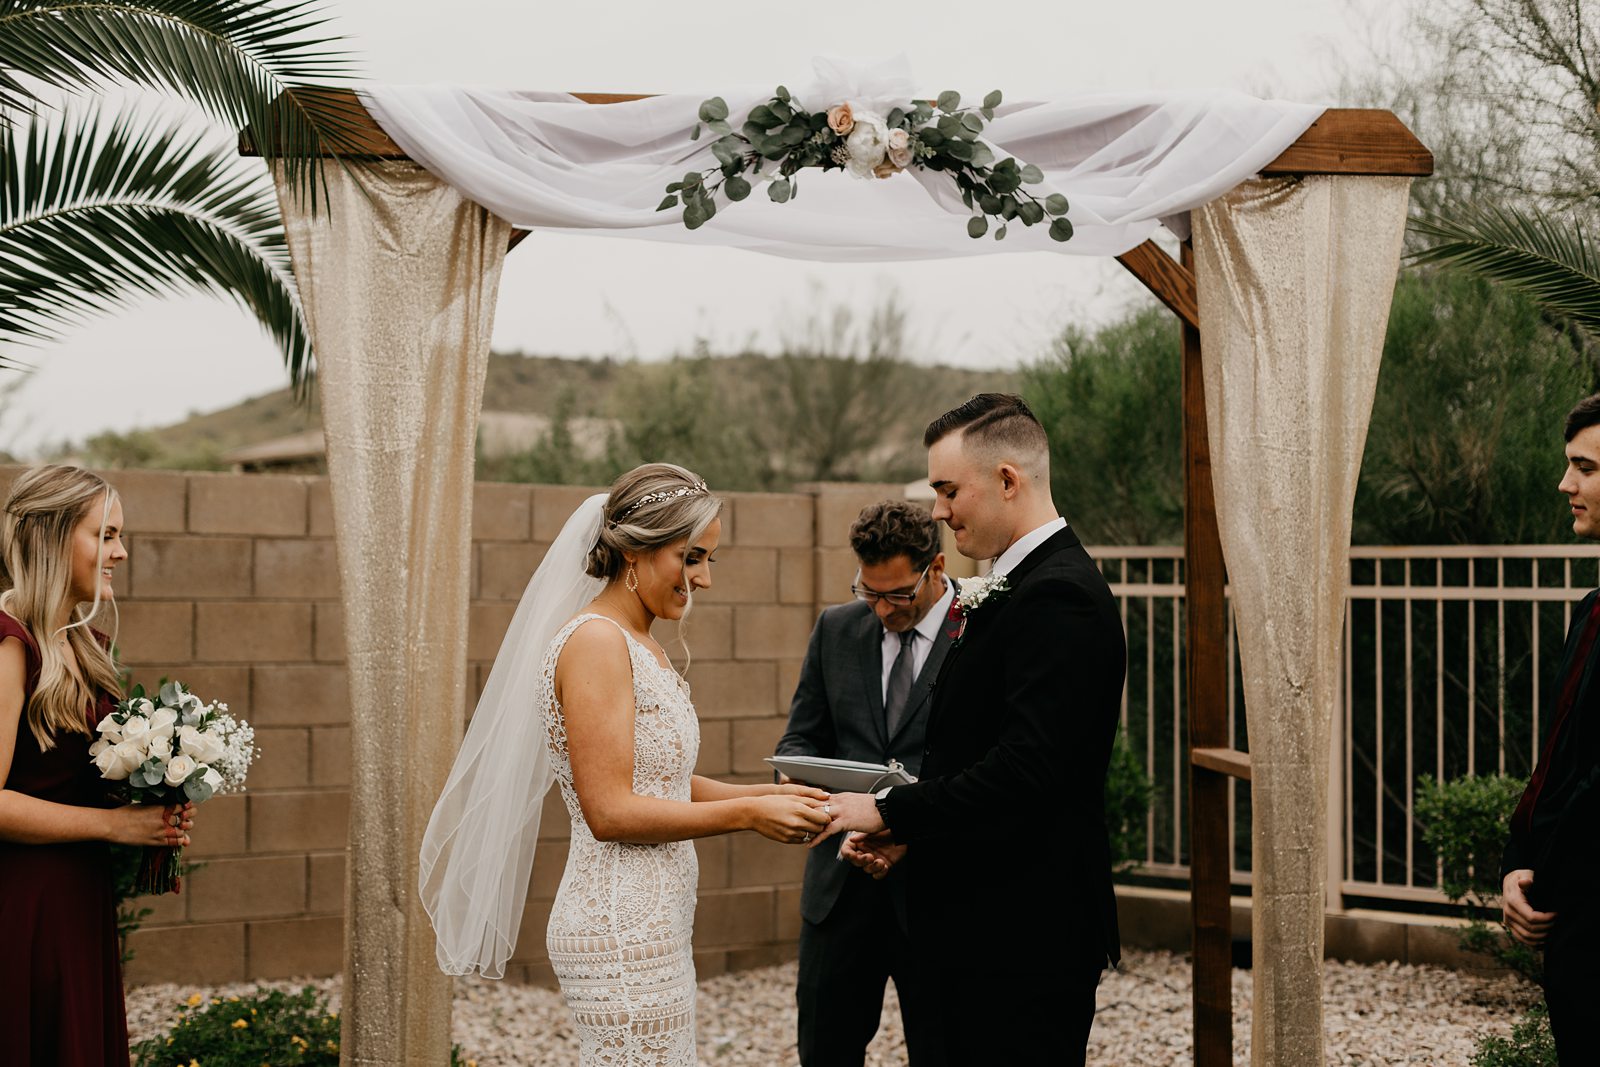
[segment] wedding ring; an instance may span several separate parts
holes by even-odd
[[[825,804],[823,808],[824,814],[831,817],[831,804]]]
[[[809,843],[812,839],[812,834],[808,832],[804,834],[802,839],[802,843]]]

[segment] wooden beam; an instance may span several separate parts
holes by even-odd
[[[1261,170],[1263,174],[1343,174],[1425,176],[1433,172],[1432,155],[1392,112],[1375,109],[1329,109],[1287,150]],[[322,112],[348,131],[352,149],[344,154],[352,158],[405,160],[407,156],[367,112],[353,88],[303,87],[286,91],[314,112]],[[651,98],[652,94],[632,94],[589,92],[572,94],[586,103],[607,104]],[[240,153],[249,156],[260,155],[250,129],[240,132]]]
[[[1215,510],[1201,359],[1201,338],[1197,326],[1186,321],[1182,328],[1182,403],[1184,454],[1184,560],[1186,645],[1185,650],[1190,792],[1189,821],[1193,980],[1194,1062],[1197,1067],[1232,1067],[1231,970],[1232,966],[1231,891],[1232,830],[1227,806],[1231,779],[1197,764],[1194,750],[1230,747],[1227,716],[1227,663],[1224,566]],[[1193,248],[1187,240],[1182,246],[1182,267],[1193,276]]]
[[[1191,269],[1176,261],[1155,242],[1148,240],[1116,259],[1189,327],[1198,328],[1198,313],[1195,278]]]
[[[1433,155],[1392,112],[1380,109],[1354,109],[1330,108],[1286,150],[1261,170],[1262,175],[1335,174],[1344,175],[1427,177],[1434,172]]]
[[[1193,766],[1234,778],[1245,780],[1251,780],[1251,763],[1249,753],[1230,748],[1218,747],[1198,747],[1191,750],[1191,762]]]

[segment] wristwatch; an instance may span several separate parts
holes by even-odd
[[[875,798],[875,804],[880,817],[886,828],[889,826],[889,818],[888,813],[887,798],[893,786],[888,786],[878,791],[874,794]]]

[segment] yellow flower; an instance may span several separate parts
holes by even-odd
[[[235,995],[227,998],[229,1003],[236,1003],[240,1001],[239,997]]]
[[[233,1029],[241,1029],[248,1028],[249,1022],[247,1019],[241,1018],[236,1020],[231,1024]]]
[[[203,1001],[203,996],[198,993],[194,993],[186,1001],[187,1006],[192,1007],[199,1006]]]

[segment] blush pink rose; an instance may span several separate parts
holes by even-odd
[[[849,135],[855,124],[853,111],[849,103],[843,103],[831,108],[827,114],[827,124],[834,133],[840,136]]]
[[[913,154],[910,145],[910,133],[903,129],[895,129],[890,131],[887,141],[887,152],[888,158],[899,169],[904,169],[912,163]]]

